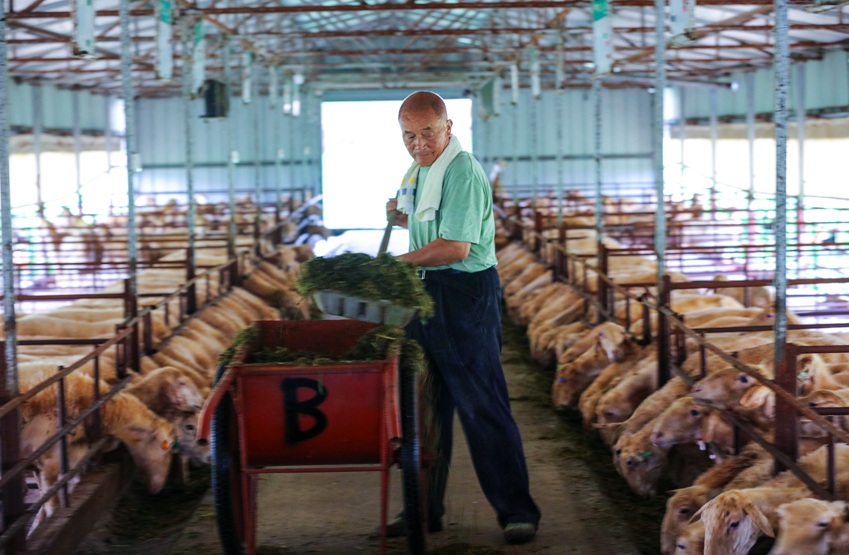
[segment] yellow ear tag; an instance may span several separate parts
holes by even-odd
[[[167,440],[163,440],[161,444],[161,448],[165,451],[169,451],[170,450],[170,446]]]

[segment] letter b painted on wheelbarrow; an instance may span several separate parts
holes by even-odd
[[[311,439],[322,433],[327,428],[327,416],[316,407],[322,404],[327,397],[327,388],[314,379],[301,377],[284,378],[281,383],[284,399],[285,437],[286,443],[292,444]],[[314,425],[307,429],[301,429],[300,422],[300,415],[310,416],[314,421]],[[312,397],[302,400],[298,399],[298,389],[307,389],[315,392]]]

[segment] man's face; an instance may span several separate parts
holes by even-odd
[[[452,121],[439,118],[431,109],[426,111],[404,112],[399,118],[404,143],[408,151],[415,161],[422,166],[430,166],[440,156],[447,146],[450,139]]]

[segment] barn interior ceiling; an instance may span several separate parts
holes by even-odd
[[[158,79],[155,65],[157,42],[156,2],[146,0],[128,3],[134,93],[141,97],[173,96],[181,94],[182,44],[191,26],[202,20],[206,41],[206,77],[224,81],[223,50],[228,47],[233,85],[240,77],[245,51],[251,51],[257,63],[253,74],[259,91],[268,86],[269,72],[262,69],[274,66],[285,76],[303,75],[305,86],[314,90],[460,87],[474,89],[495,75],[507,77],[512,63],[519,63],[522,85],[527,85],[530,56],[539,57],[542,88],[554,88],[560,75],[562,87],[587,87],[593,76],[593,3],[585,0],[467,0],[445,1],[394,0],[282,0],[252,2],[232,0],[173,1],[173,76],[170,80]],[[24,82],[39,82],[115,95],[121,91],[121,29],[118,0],[95,0],[95,52],[83,59],[72,54],[74,2],[42,0],[5,0],[9,75]],[[694,12],[694,25],[683,42],[667,50],[666,75],[671,82],[722,83],[731,72],[771,66],[773,57],[773,0],[752,0],[742,3],[719,0],[700,0]],[[651,0],[618,0],[611,3],[613,58],[612,74],[604,79],[612,86],[649,85],[655,74],[655,2]],[[789,2],[791,56],[796,60],[819,59],[827,49],[849,49],[849,23],[843,6],[824,6],[793,0]]]

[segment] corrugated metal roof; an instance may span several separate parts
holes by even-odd
[[[356,88],[464,87],[473,89],[493,75],[505,75],[511,63],[518,60],[526,83],[530,47],[538,48],[543,87],[554,87],[557,59],[564,61],[564,86],[587,86],[592,76],[592,2],[563,0],[463,0],[436,2],[409,0],[289,0],[269,2],[217,1],[175,2],[179,19],[204,20],[207,39],[207,77],[222,80],[224,44],[231,48],[234,80],[239,78],[244,49],[253,50],[262,69],[276,64],[286,75],[303,74],[312,89]],[[26,81],[45,80],[57,85],[114,94],[120,90],[120,26],[118,0],[95,0],[96,58],[83,61],[71,53],[72,17],[68,1],[6,0],[10,75]],[[671,81],[718,81],[734,71],[768,67],[773,63],[772,0],[750,0],[746,5],[718,0],[702,0],[696,9],[692,41],[668,51],[667,74]],[[618,0],[612,5],[615,83],[625,86],[649,81],[654,74],[655,9],[653,0]],[[179,45],[174,49],[175,79],[169,82],[155,78],[156,24],[152,1],[130,2],[134,87],[140,96],[179,95],[182,70]],[[791,55],[796,59],[819,59],[825,50],[848,48],[849,28],[843,6],[816,13],[807,10],[811,4],[795,1],[790,2]],[[260,88],[267,86],[268,71],[260,69],[256,75]],[[174,23],[174,41],[181,41],[181,25]]]

